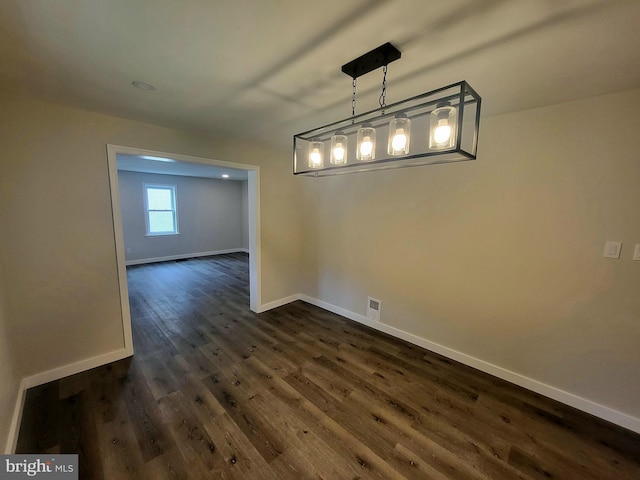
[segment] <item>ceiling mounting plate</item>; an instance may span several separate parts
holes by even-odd
[[[401,52],[389,42],[388,42],[373,50],[342,66],[342,72],[354,78],[356,78],[379,68],[401,58]]]

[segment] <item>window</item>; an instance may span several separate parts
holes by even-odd
[[[166,235],[179,234],[178,230],[176,200],[176,187],[172,185],[144,185],[145,197],[146,219],[147,235]]]

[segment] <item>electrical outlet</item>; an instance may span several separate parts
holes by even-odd
[[[380,322],[381,302],[380,300],[370,297],[368,297],[367,318],[375,322]]]
[[[127,248],[126,251],[126,253],[131,253],[131,248]]]
[[[636,244],[635,247],[633,258],[633,260],[640,260],[640,244]]]

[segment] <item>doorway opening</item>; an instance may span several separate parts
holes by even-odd
[[[122,319],[125,348],[129,354],[133,354],[132,326],[127,278],[124,233],[118,173],[118,162],[140,159],[141,168],[146,168],[152,173],[178,174],[188,168],[193,176],[234,175],[238,179],[246,179],[247,223],[249,262],[249,279],[250,309],[255,312],[259,312],[261,303],[260,266],[260,229],[259,180],[260,170],[258,166],[223,161],[207,158],[115,145],[107,145],[107,151],[117,264]],[[146,160],[147,167],[143,167]]]

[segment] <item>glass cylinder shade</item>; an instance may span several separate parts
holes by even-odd
[[[363,124],[361,128],[358,129],[357,134],[357,146],[356,157],[358,161],[370,161],[375,159],[376,139],[376,131],[371,124]]]
[[[324,142],[315,139],[309,143],[309,155],[308,164],[309,168],[315,169],[319,169],[324,167]]]
[[[454,148],[456,144],[457,134],[457,113],[456,108],[447,104],[439,104],[437,108],[431,112],[430,117],[429,149],[434,150],[441,150]]]
[[[336,132],[331,138],[331,146],[330,163],[336,165],[341,165],[347,163],[347,137],[341,132]]]
[[[409,154],[411,126],[411,121],[403,114],[398,114],[389,124],[388,154],[394,156],[401,156]]]

